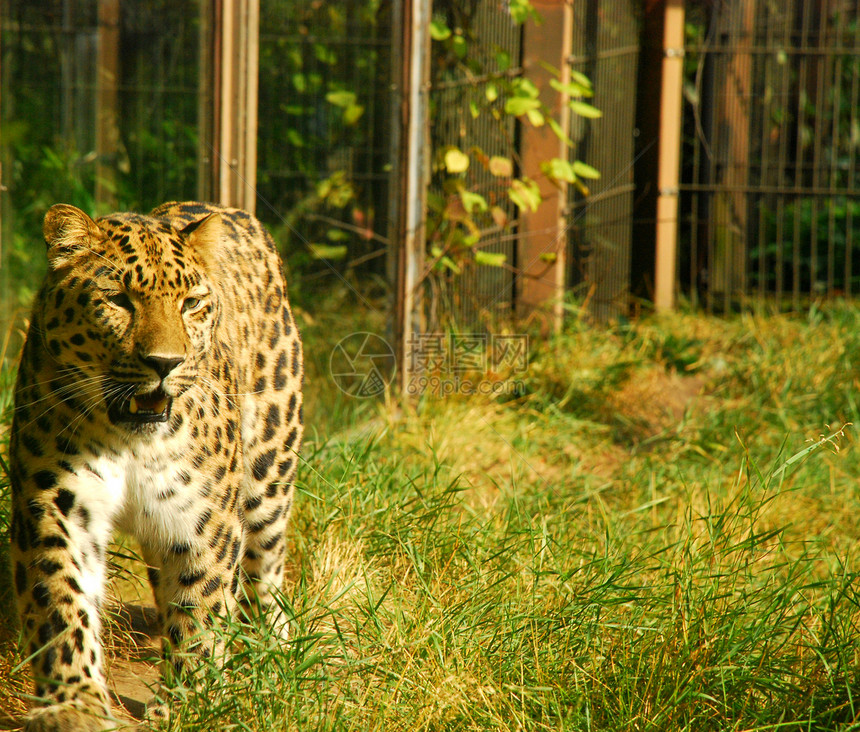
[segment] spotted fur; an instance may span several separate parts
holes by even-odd
[[[285,535],[302,432],[302,346],[286,295],[282,266],[273,241],[257,220],[244,211],[199,203],[169,203],[146,215],[116,213],[94,221],[73,206],[55,205],[44,218],[49,270],[36,300],[19,370],[11,438],[12,568],[25,641],[41,703],[31,714],[24,729],[55,731],[110,729],[110,703],[103,670],[99,612],[104,596],[106,547],[115,527],[135,536],[141,544],[163,625],[165,655],[180,673],[191,650],[206,655],[218,650],[213,639],[188,639],[234,609],[238,598],[253,596],[274,610],[272,594],[283,582]]]

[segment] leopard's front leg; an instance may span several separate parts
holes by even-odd
[[[20,470],[12,470],[12,489],[11,558],[25,649],[32,662],[36,696],[43,700],[25,720],[24,732],[62,732],[112,729],[117,725],[111,718],[109,697],[103,671],[103,653],[100,640],[99,607],[103,598],[105,570],[105,550],[110,534],[110,509],[116,497],[107,493],[105,485],[93,475],[85,482],[61,469],[46,465],[22,475]]]
[[[239,560],[242,549],[242,528],[236,511],[220,511],[210,505],[205,507],[191,524],[191,535],[166,547],[145,546],[144,555],[150,567],[149,574],[163,626],[164,673],[163,686],[169,687],[195,670],[203,659],[214,658],[219,662],[224,656],[223,642],[219,634],[211,631],[214,624],[231,613],[236,605]],[[156,718],[165,716],[169,712],[165,703],[169,693],[162,691],[148,706],[148,717]]]

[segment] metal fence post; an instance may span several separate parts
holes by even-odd
[[[208,0],[201,4],[201,41],[212,44],[211,54],[201,54],[200,112],[201,124],[200,159],[206,162],[201,167],[198,189],[202,199],[255,211],[256,197],[258,61],[259,53],[259,0]]]
[[[431,15],[430,0],[404,0],[399,6],[400,52],[395,93],[398,99],[396,168],[393,179],[397,197],[394,224],[395,289],[394,320],[395,353],[398,369],[398,382],[402,390],[407,387],[410,377],[410,344],[422,329],[426,202],[429,167],[429,131],[430,45],[429,26]]]

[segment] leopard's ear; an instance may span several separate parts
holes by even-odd
[[[203,218],[187,225],[181,232],[191,248],[205,260],[210,262],[215,260],[215,252],[219,246],[223,235],[224,226],[220,213],[214,212]]]
[[[90,242],[103,239],[104,235],[95,222],[85,213],[76,207],[66,204],[56,204],[50,208],[46,214],[43,225],[43,233],[48,249],[47,255],[50,266],[55,269],[71,262],[75,257],[88,249]]]

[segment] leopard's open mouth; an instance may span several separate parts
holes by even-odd
[[[151,392],[143,394],[136,394],[127,399],[114,402],[109,409],[109,417],[113,423],[126,422],[137,423],[139,424],[165,422],[169,419],[172,402],[172,398],[165,393],[160,387]]]

